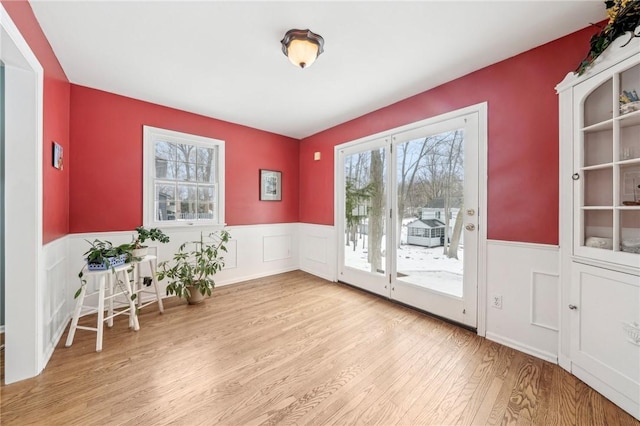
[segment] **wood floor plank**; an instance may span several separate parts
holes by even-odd
[[[470,354],[478,348],[483,342],[464,332],[457,333],[453,332],[452,337],[445,342],[445,352],[440,358],[434,369],[417,389],[420,393],[419,396],[399,420],[398,424],[428,424],[433,422],[433,418],[436,417],[439,409],[454,382],[453,378],[457,377],[459,371],[463,370],[471,360]],[[472,347],[468,353],[463,349],[468,346]]]
[[[453,331],[449,326],[440,321],[428,319],[433,323],[431,327],[426,328],[427,333],[423,339],[423,347],[420,359],[417,361],[418,369],[410,370],[414,373],[411,377],[411,381],[403,388],[405,392],[398,398],[395,394],[388,395],[397,406],[401,402],[409,404],[414,394],[413,390],[423,382],[422,371],[431,369],[443,357],[436,353],[440,350],[445,351],[447,346],[441,344]],[[336,397],[326,401],[317,408],[317,412],[310,420],[310,424],[323,424],[327,422],[333,422],[345,412],[349,412],[362,403],[358,400],[361,395],[369,395],[371,391],[371,377],[364,376],[357,380],[352,382],[336,393]],[[387,364],[383,364],[371,373],[375,376],[387,368]]]
[[[506,347],[492,342],[484,352],[482,360],[476,367],[471,377],[461,376],[466,382],[454,405],[458,410],[450,410],[444,422],[466,425],[472,424],[472,421],[479,409],[485,402],[487,394],[493,382],[500,358],[501,352],[506,352]]]
[[[300,271],[296,271],[214,289],[214,297],[195,307],[175,298],[165,299],[165,313],[161,315],[152,304],[139,314],[140,331],[129,330],[127,317],[117,317],[113,327],[105,330],[102,353],[95,353],[95,333],[78,332],[71,348],[64,348],[65,334],[42,375],[18,383],[0,386],[0,423],[4,425],[213,425],[357,424],[404,425],[452,424],[469,425],[500,424],[562,425],[598,424],[640,426],[639,422],[561,368],[479,337],[471,332],[350,287],[326,281]],[[94,325],[95,316],[81,318],[81,324]],[[5,362],[0,351],[0,367]]]
[[[498,377],[504,377],[503,385],[495,401],[486,424],[491,425],[504,424],[516,421],[513,419],[509,419],[507,412],[507,408],[509,404],[511,395],[514,390],[518,376],[517,373],[527,357],[526,355],[513,350],[512,349],[513,356],[509,359],[509,363],[507,369],[503,371],[500,375],[500,371]]]

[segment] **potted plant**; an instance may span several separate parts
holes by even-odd
[[[230,238],[230,234],[225,230],[209,234],[206,238],[201,232],[200,240],[188,241],[182,244],[174,255],[172,261],[164,261],[159,264],[158,280],[167,278],[169,282],[166,289],[168,295],[174,294],[179,297],[185,297],[190,304],[197,304],[204,300],[205,295],[210,296],[215,284],[213,276],[224,267],[224,260],[220,252],[227,252],[226,245]]]
[[[169,237],[165,234],[159,228],[155,228],[147,229],[143,226],[140,226],[135,229],[137,233],[137,238],[136,236],[131,244],[132,248],[132,257],[137,258],[141,258],[147,255],[148,250],[148,246],[142,245],[146,240],[157,241],[161,243],[169,243]]]
[[[132,244],[127,243],[115,246],[109,241],[96,239],[93,241],[85,240],[90,244],[90,248],[82,255],[86,258],[86,262],[83,266],[78,274],[81,284],[80,288],[75,293],[74,298],[78,298],[83,286],[88,282],[84,278],[84,270],[104,270],[122,265],[131,260],[131,256]]]

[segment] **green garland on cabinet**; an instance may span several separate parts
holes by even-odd
[[[597,57],[601,55],[614,40],[627,32],[631,33],[630,39],[623,47],[627,45],[634,37],[640,37],[640,34],[635,33],[636,28],[640,25],[640,0],[612,0],[604,2],[606,7],[609,20],[605,27],[599,33],[594,35],[590,41],[590,50],[586,57],[584,58],[575,72],[581,75],[585,72]]]

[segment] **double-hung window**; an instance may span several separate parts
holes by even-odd
[[[224,141],[147,126],[144,126],[144,208],[145,224],[152,226],[207,225],[224,225]]]

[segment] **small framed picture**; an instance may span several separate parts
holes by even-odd
[[[54,141],[52,145],[53,149],[52,162],[53,167],[54,167],[60,170],[63,170],[63,147],[59,144],[55,142]]]
[[[282,173],[279,171],[268,170],[260,169],[260,201],[281,201],[282,193]]]

